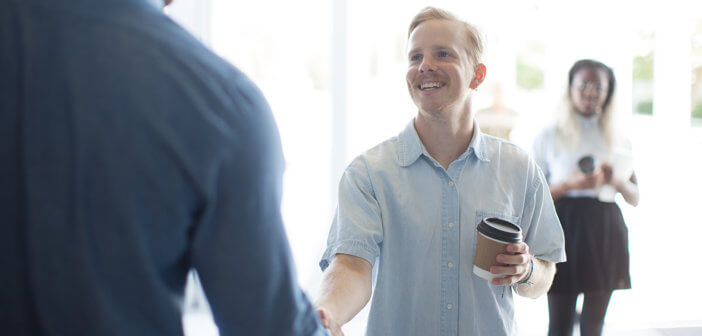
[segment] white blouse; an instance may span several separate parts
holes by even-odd
[[[633,162],[631,154],[631,146],[628,140],[619,141],[617,146],[610,148],[604,140],[597,117],[586,117],[578,115],[577,120],[580,130],[580,140],[573,145],[561,144],[556,144],[555,125],[546,128],[535,139],[533,149],[534,158],[542,170],[549,184],[553,185],[565,182],[574,172],[579,170],[578,161],[587,154],[595,158],[595,167],[599,167],[603,161],[609,162],[613,167],[615,176],[628,179],[633,171]],[[597,189],[569,190],[565,195],[571,197],[587,197],[598,198],[603,201],[613,202],[616,192],[612,186],[606,185]]]

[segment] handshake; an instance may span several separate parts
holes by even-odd
[[[335,320],[327,310],[323,308],[318,308],[317,311],[319,315],[320,320],[322,324],[328,333],[332,336],[343,336],[344,334],[339,323]]]

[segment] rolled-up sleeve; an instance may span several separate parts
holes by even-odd
[[[530,248],[530,252],[535,256],[540,259],[556,263],[566,261],[566,258],[563,231],[555,209],[545,177],[535,162],[531,161],[530,166],[531,175],[533,176],[531,186],[528,190],[522,220],[530,224],[525,239]]]
[[[379,204],[375,195],[366,164],[360,156],[352,162],[343,174],[339,186],[339,204],[328,236],[327,247],[319,264],[322,270],[326,269],[336,254],[347,254],[363,258],[373,265],[380,252],[380,247],[383,239],[382,218]]]

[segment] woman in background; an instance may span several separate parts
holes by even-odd
[[[601,335],[605,315],[613,290],[631,288],[629,270],[628,232],[619,207],[614,201],[615,194],[620,192],[628,204],[638,205],[639,193],[632,167],[629,142],[615,129],[612,105],[615,88],[615,78],[611,69],[602,63],[591,60],[580,60],[573,65],[569,72],[566,106],[560,113],[555,124],[541,132],[534,142],[534,157],[546,176],[565,235],[567,262],[557,264],[557,272],[548,296],[550,322],[549,335],[571,335],[575,319],[576,301],[579,294],[585,293],[580,325],[581,336]]]

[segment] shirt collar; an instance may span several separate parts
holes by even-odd
[[[423,154],[429,158],[429,155],[422,143],[418,135],[414,126],[414,119],[412,119],[398,137],[399,148],[398,151],[398,162],[402,167],[406,167],[412,164]],[[485,135],[481,132],[477,122],[474,120],[474,133],[467,149],[457,160],[461,160],[465,158],[470,154],[474,154],[477,159],[484,162],[489,162],[485,148]]]

